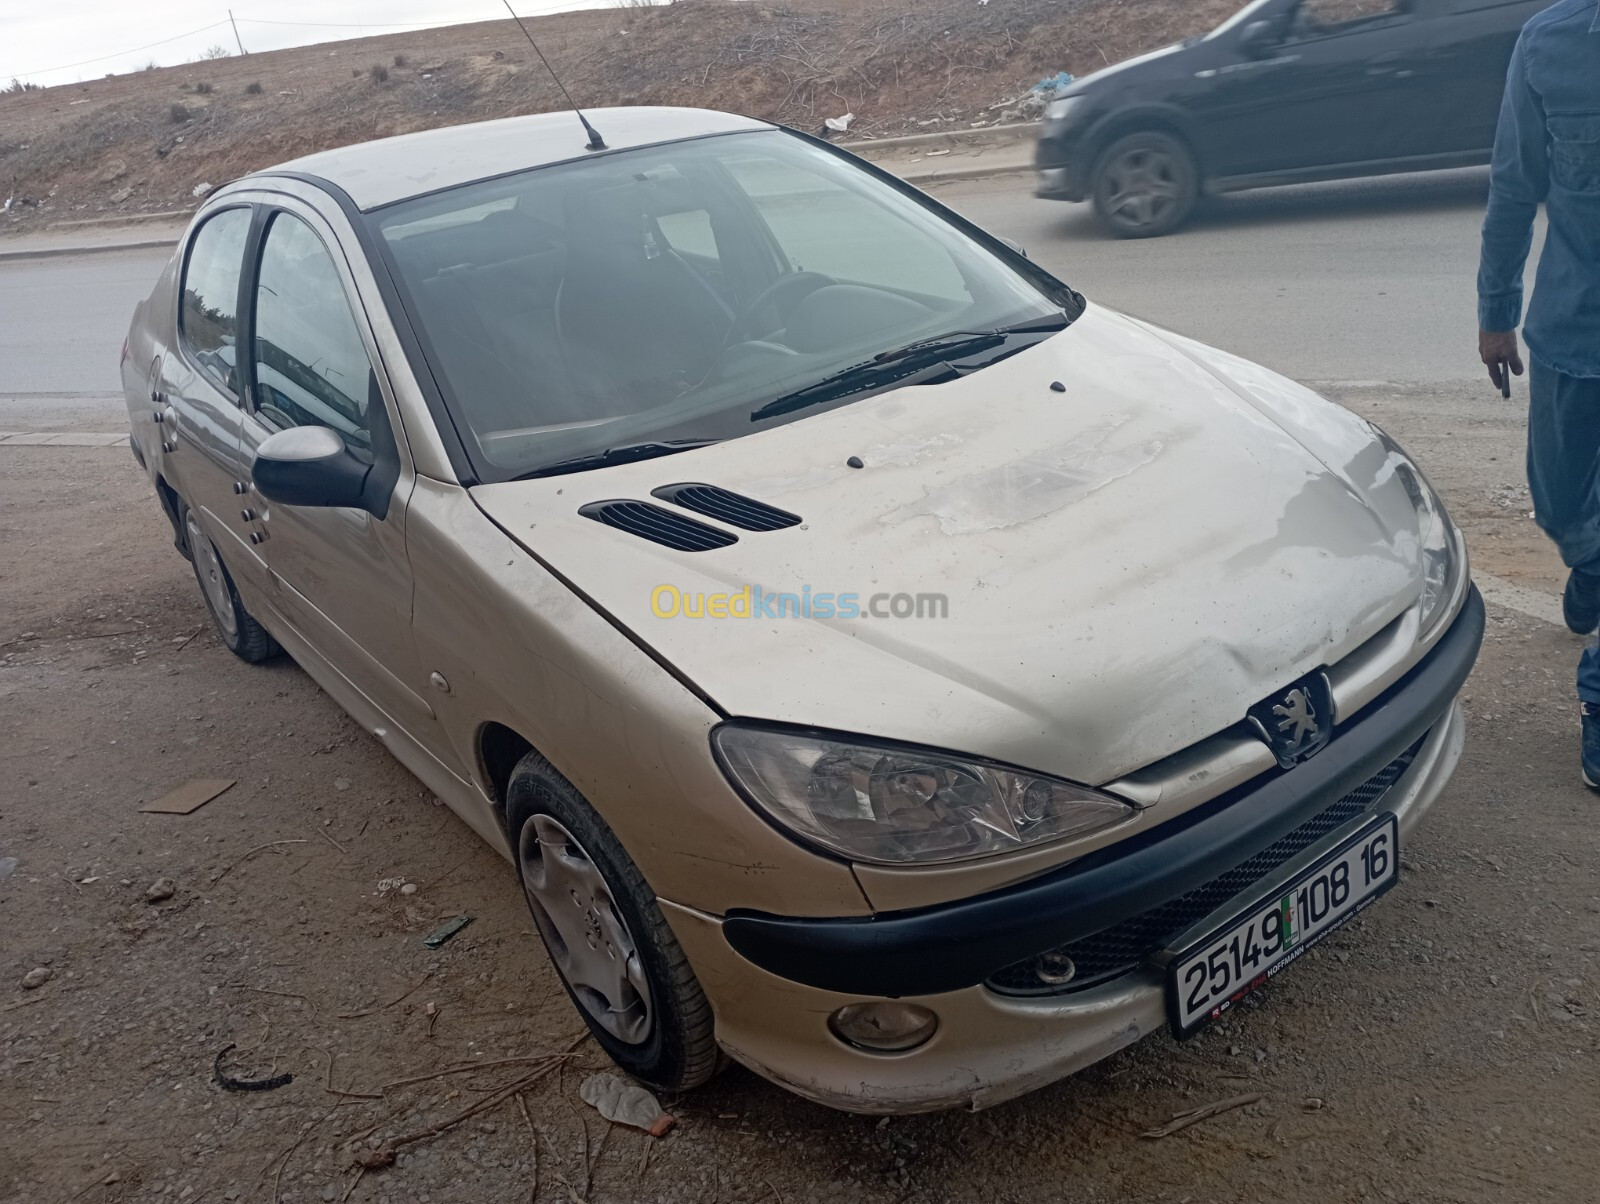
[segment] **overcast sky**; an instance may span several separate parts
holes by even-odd
[[[0,86],[15,77],[49,86],[140,69],[153,60],[163,67],[188,62],[216,44],[238,53],[233,30],[227,22],[230,1],[246,51],[261,51],[439,24],[460,23],[506,16],[501,0],[151,0],[68,0],[52,4],[13,0],[0,0]],[[511,0],[518,15],[615,6],[615,0]]]

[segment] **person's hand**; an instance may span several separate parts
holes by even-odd
[[[1520,376],[1524,374],[1525,366],[1521,356],[1517,335],[1514,330],[1502,332],[1480,331],[1479,342],[1480,357],[1488,369],[1490,379],[1502,393],[1509,396],[1510,381],[1508,372]]]

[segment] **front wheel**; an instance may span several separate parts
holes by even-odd
[[[1122,238],[1160,237],[1176,229],[1190,214],[1199,197],[1199,171],[1192,152],[1180,139],[1161,131],[1146,131],[1119,138],[1100,156],[1093,174],[1093,194],[1097,216],[1110,232]]]
[[[507,792],[508,829],[524,894],[556,971],[594,1038],[619,1066],[640,1081],[665,1091],[687,1090],[708,1080],[720,1066],[711,1009],[653,894],[617,838],[571,784],[536,753],[528,753],[514,770]]]

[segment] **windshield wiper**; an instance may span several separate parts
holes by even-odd
[[[942,358],[963,358],[1004,344],[1007,335],[999,331],[975,332],[955,332],[922,340],[876,355],[871,362],[877,364],[897,363],[934,351]]]
[[[959,372],[941,358],[930,364],[907,370],[902,362],[891,369],[889,365],[871,362],[848,369],[817,384],[781,397],[752,412],[751,421],[758,422],[869,391],[942,382],[959,377]]]
[[[515,479],[522,480],[628,464],[675,454],[718,443],[723,440],[710,438],[643,442],[606,449],[600,452],[556,462],[520,475]]]
[[[757,422],[876,389],[934,383],[963,372],[949,361],[965,359],[991,349],[1002,347],[1015,335],[1054,333],[1067,327],[1072,319],[1063,314],[1040,320],[987,331],[959,331],[921,340],[881,353],[868,360],[834,374],[813,385],[775,399],[751,413],[751,420]],[[907,366],[923,359],[929,361],[919,370]]]
[[[1052,333],[1065,328],[1070,323],[1064,314],[1040,321],[981,331],[958,331],[917,341],[902,347],[878,354],[871,362],[880,364],[897,362],[928,351],[936,351],[946,358],[963,358],[1002,344],[1011,336],[1033,333]]]

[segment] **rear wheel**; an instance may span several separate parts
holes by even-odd
[[[1096,214],[1111,233],[1124,238],[1156,237],[1172,232],[1190,215],[1199,196],[1199,170],[1192,153],[1178,137],[1159,131],[1146,131],[1119,138],[1101,156],[1094,170],[1093,189]]]
[[[580,794],[538,753],[529,753],[516,765],[507,790],[508,828],[525,897],[556,971],[593,1036],[619,1066],[637,1079],[665,1091],[686,1090],[707,1081],[720,1066],[710,1006],[650,889],[618,840]]]
[[[280,647],[244,606],[214,544],[200,527],[193,510],[180,500],[179,505],[180,524],[197,581],[217,635],[228,649],[247,662],[260,663],[280,653]]]

